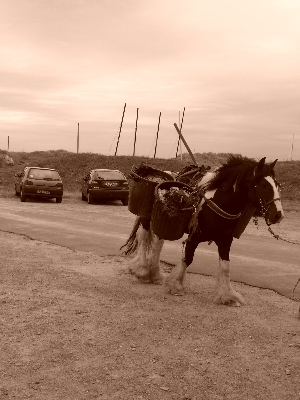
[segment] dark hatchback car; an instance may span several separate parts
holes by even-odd
[[[16,173],[15,176],[17,179],[15,183],[15,193],[20,196],[21,202],[25,202],[27,197],[32,197],[55,198],[57,203],[61,203],[63,194],[63,185],[61,177],[55,169],[35,167],[27,167],[20,173]]]
[[[128,205],[129,191],[128,181],[123,173],[118,170],[102,169],[93,169],[85,178],[84,176],[81,190],[82,194],[82,200],[87,200],[90,205],[94,200],[121,200],[124,205]]]

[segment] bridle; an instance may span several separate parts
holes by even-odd
[[[258,198],[258,199],[260,206],[260,211],[262,216],[265,220],[268,226],[271,225],[271,224],[267,222],[266,217],[266,215],[269,209],[271,204],[276,202],[277,201],[281,201],[280,197],[275,198],[269,201],[266,201],[257,183],[254,187],[255,187]],[[274,180],[275,184],[277,183],[278,187],[280,185]]]

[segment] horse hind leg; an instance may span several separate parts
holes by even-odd
[[[163,284],[165,278],[161,271],[160,266],[160,254],[163,247],[164,241],[164,240],[159,238],[155,235],[153,234],[151,250],[150,249],[149,266],[149,281],[154,284]]]
[[[141,226],[138,231],[136,238],[137,244],[135,252],[132,259],[128,263],[128,268],[129,272],[136,276],[138,279],[147,280],[149,276],[149,268],[147,256],[147,251],[149,246],[150,236],[150,232]]]
[[[234,290],[231,284],[230,279],[229,270],[230,272],[230,261],[224,260],[219,256],[219,267],[217,271],[216,280],[216,295],[215,293],[214,301],[219,304],[238,306],[245,304],[245,302],[242,295]]]

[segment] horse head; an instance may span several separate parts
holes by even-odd
[[[265,218],[267,225],[275,224],[280,222],[284,216],[281,200],[279,186],[278,182],[276,181],[274,169],[277,160],[269,164],[265,163],[265,156],[259,162],[254,171],[254,176],[249,193],[249,199],[252,205],[256,207],[256,214]]]

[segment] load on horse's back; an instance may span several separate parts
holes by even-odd
[[[156,182],[154,208],[146,215],[138,215],[129,238],[123,247],[125,255],[130,256],[129,265],[129,271],[139,279],[156,284],[165,283],[168,293],[180,295],[184,294],[184,280],[186,273],[186,268],[192,263],[195,251],[199,243],[214,241],[218,247],[219,265],[216,276],[217,283],[214,300],[218,303],[227,304],[232,303],[238,305],[245,303],[243,297],[233,289],[230,281],[229,272],[230,267],[229,256],[231,245],[234,237],[239,238],[254,213],[263,217],[268,225],[280,222],[283,217],[283,211],[279,191],[279,186],[275,177],[274,167],[277,160],[270,164],[266,163],[264,158],[259,161],[240,156],[230,156],[227,161],[214,171],[203,166],[191,165],[184,168],[172,183],[173,177],[169,176],[169,184]],[[168,229],[157,230],[159,213],[152,214],[159,204],[163,209],[164,215],[169,215],[173,226],[169,226],[169,232],[176,229],[176,220],[174,212],[174,206],[170,207],[167,201],[172,200],[177,200],[180,196],[181,201],[186,197],[185,210],[191,209],[187,222],[183,224],[182,230],[188,234],[182,257],[169,275],[165,278],[161,271],[159,262],[164,240],[176,240],[168,237]],[[175,182],[182,182],[181,186]],[[181,211],[179,206],[178,215]],[[169,188],[169,192],[165,188]]]

